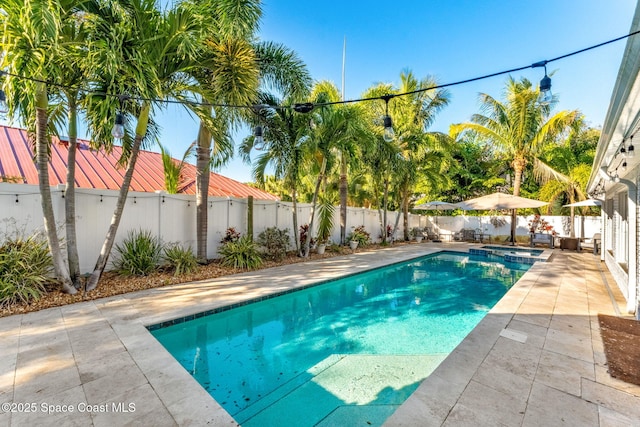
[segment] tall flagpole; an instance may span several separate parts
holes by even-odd
[[[342,101],[346,100],[345,99],[345,72],[346,52],[346,35],[344,38],[343,48],[342,69],[342,85],[341,89],[342,95]]]

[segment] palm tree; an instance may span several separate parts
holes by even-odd
[[[389,211],[390,194],[395,171],[399,170],[402,157],[402,151],[397,139],[388,141],[383,138],[383,124],[382,117],[386,112],[385,105],[381,102],[370,102],[365,105],[371,143],[364,146],[363,160],[371,177],[373,189],[372,193],[373,203],[378,209],[380,232],[383,244],[387,242],[388,211]],[[366,90],[362,98],[375,98],[382,97],[392,94],[394,90],[391,84],[378,84]]]
[[[465,131],[475,132],[503,151],[510,160],[514,175],[513,192],[516,196],[520,195],[522,175],[528,163],[533,162],[536,168],[535,161],[544,145],[560,136],[572,126],[578,123],[580,114],[577,110],[569,111],[561,111],[551,115],[552,108],[558,102],[555,98],[548,106],[538,102],[539,90],[533,87],[532,83],[523,77],[519,82],[510,77],[507,81],[504,102],[499,101],[487,94],[480,94],[483,114],[477,114],[473,115],[470,122],[452,125],[451,130],[454,137],[460,132]],[[511,235],[515,237],[516,217],[513,209],[511,225]]]
[[[154,0],[129,0],[118,4],[110,4],[112,8],[93,8],[89,10],[95,14],[93,21],[93,38],[88,41],[95,45],[97,68],[101,72],[91,76],[95,86],[101,88],[102,92],[123,94],[116,99],[109,95],[88,97],[86,105],[89,128],[96,141],[110,141],[109,128],[105,125],[112,116],[118,100],[120,111],[126,114],[125,119],[127,131],[122,141],[123,155],[122,162],[127,165],[111,223],[93,272],[86,285],[88,291],[95,288],[108,260],[122,214],[138,155],[143,143],[155,140],[158,129],[152,119],[157,105],[153,100],[172,99],[182,102],[192,99],[193,93],[211,95],[201,87],[194,84],[189,73],[201,62],[202,32],[199,21],[188,8],[179,7],[161,13],[156,9]],[[191,109],[203,120],[207,120],[206,109],[189,103]],[[129,128],[135,121],[135,131]]]
[[[224,0],[212,4],[205,2],[194,2],[202,15],[214,24],[207,24],[209,44],[215,46],[233,41],[230,46],[224,49],[217,49],[218,54],[198,75],[198,81],[202,84],[213,84],[215,96],[206,100],[213,103],[222,104],[251,105],[251,100],[255,100],[258,83],[277,89],[286,94],[294,94],[299,96],[307,91],[310,83],[310,77],[304,65],[293,51],[281,45],[268,42],[254,42],[261,11],[257,0],[238,2],[234,0]],[[228,132],[229,128],[235,126],[242,115],[237,109],[213,108],[213,128],[202,121],[198,135],[197,154],[196,199],[197,257],[204,262],[207,257],[207,237],[208,219],[207,214],[208,182],[210,169],[225,163],[233,156],[233,144]],[[215,148],[211,149],[211,141],[215,141]]]
[[[177,194],[180,190],[179,186],[182,172],[187,160],[194,152],[195,143],[192,143],[185,152],[180,162],[176,162],[172,157],[170,153],[163,145],[159,144],[163,165],[163,171],[165,184],[165,188],[168,194]]]
[[[262,154],[257,157],[253,170],[254,179],[263,186],[265,182],[267,167],[272,166],[275,179],[282,180],[283,186],[287,188],[293,204],[292,215],[296,251],[300,254],[300,246],[298,230],[298,217],[297,212],[298,188],[300,181],[305,142],[308,138],[309,126],[309,117],[296,112],[290,108],[269,108],[259,116],[255,116],[251,124],[264,126],[263,136],[265,144]],[[276,106],[289,104],[290,100],[281,100],[276,95],[264,93],[260,97],[260,104]],[[250,153],[254,145],[254,137],[250,136],[244,139],[239,151],[246,162],[250,162]]]
[[[540,191],[541,199],[550,202],[548,206],[549,211],[556,205],[573,203],[588,199],[585,190],[591,171],[595,150],[600,132],[595,129],[580,129],[561,144],[552,146],[543,153],[543,158],[537,160],[538,164],[535,175],[537,180],[542,184]],[[572,205],[570,209],[570,237],[575,238],[574,222],[575,209]]]
[[[48,115],[49,104],[47,80],[61,76],[60,69],[52,59],[63,50],[60,42],[64,18],[73,7],[73,2],[53,3],[45,3],[29,1],[8,0],[3,3],[4,14],[0,17],[4,31],[0,56],[0,68],[21,76],[26,76],[32,80],[14,78],[8,80],[5,87],[11,107],[10,115],[19,114],[31,131],[35,130],[35,149],[44,225],[57,279],[61,282],[63,291],[73,294],[77,293],[70,276],[68,267],[64,262],[57,233],[50,189],[48,169],[49,158],[48,153],[50,137]]]
[[[360,140],[366,140],[366,131],[361,110],[356,105],[327,105],[317,108],[312,117],[308,154],[314,169],[314,173],[317,174],[312,201],[312,205],[309,223],[309,231],[306,240],[303,244],[302,255],[308,257],[310,250],[311,232],[314,228],[315,212],[322,184],[326,178],[327,171],[331,169],[336,157],[334,152],[341,151],[345,156],[347,147],[353,147],[354,142]],[[316,84],[313,89],[311,96],[314,104],[323,104],[340,101],[339,93],[336,87],[332,83],[324,81]]]
[[[396,92],[411,94],[394,98],[392,107],[390,111],[402,156],[397,159],[399,166],[394,175],[399,198],[398,202],[403,214],[405,240],[409,239],[409,231],[408,216],[411,197],[415,190],[418,183],[422,181],[425,186],[439,186],[446,183],[446,177],[444,173],[450,163],[448,159],[450,151],[448,147],[450,141],[449,136],[438,132],[427,132],[428,128],[434,123],[436,115],[449,103],[449,94],[443,90],[422,90],[438,85],[433,77],[427,77],[419,81],[411,71],[405,70],[400,75],[400,85]],[[394,231],[397,227],[397,220]]]

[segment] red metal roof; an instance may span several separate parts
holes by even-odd
[[[126,168],[116,165],[123,149],[117,145],[109,154],[102,150],[91,149],[88,141],[79,139],[76,160],[75,183],[77,188],[90,188],[119,190]],[[34,152],[33,145],[29,140],[26,130],[0,125],[0,174],[5,181],[29,184],[38,184],[37,170],[34,161]],[[163,166],[161,154],[147,151],[141,151],[136,164],[130,187],[130,191],[153,192],[157,190],[165,190]],[[209,196],[228,196],[242,198],[252,195],[255,199],[270,200],[278,200],[277,196],[212,172],[210,175]],[[64,184],[66,180],[68,142],[53,137],[49,167],[49,175],[50,185]],[[179,189],[179,194],[195,194],[195,186],[196,166],[186,163],[182,173]]]

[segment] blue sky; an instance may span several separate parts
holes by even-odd
[[[636,4],[634,0],[549,0],[535,1],[493,0],[430,0],[396,1],[326,0],[314,2],[291,0],[264,0],[260,39],[282,43],[296,51],[307,65],[314,80],[329,80],[341,87],[343,41],[346,36],[346,99],[357,99],[366,88],[380,82],[398,84],[400,72],[408,68],[419,78],[429,75],[435,76],[440,83],[449,83],[527,65],[566,54],[628,33]],[[601,126],[604,121],[626,41],[619,42],[548,64],[548,71],[552,73],[552,91],[560,97],[557,109],[580,109],[593,127]],[[500,76],[450,88],[451,102],[439,116],[431,130],[447,132],[450,124],[465,121],[478,110],[478,93],[484,92],[500,99],[507,76]],[[157,118],[163,128],[161,140],[174,157],[181,158],[184,151],[197,136],[198,123],[178,106]],[[237,159],[217,172],[240,181],[251,181],[251,167]],[[544,75],[543,69],[535,68],[513,74],[514,78],[526,77],[537,84]],[[236,144],[247,134],[247,130],[237,134]]]

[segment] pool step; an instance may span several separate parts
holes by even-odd
[[[375,410],[367,421],[371,423],[365,425],[380,425],[418,386],[445,358],[445,353],[436,355],[342,355],[331,357],[331,361],[325,360],[312,368],[317,374],[306,372],[253,405],[233,417],[245,427],[294,425],[298,426],[335,425],[353,425],[349,420],[365,417],[364,407],[368,407]]]

